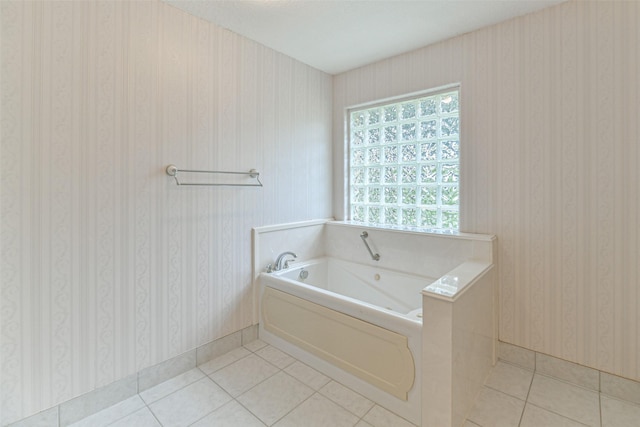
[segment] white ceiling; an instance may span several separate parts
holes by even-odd
[[[418,48],[518,16],[560,3],[565,0],[323,0],[265,0],[257,1],[235,0],[163,0],[174,6],[262,44],[330,74],[335,74]]]

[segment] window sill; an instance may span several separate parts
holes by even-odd
[[[489,235],[463,232],[451,230],[434,229],[419,227],[413,227],[394,225],[385,225],[371,224],[349,220],[332,220],[327,222],[327,224],[337,225],[335,226],[356,227],[376,230],[395,231],[403,233],[425,235],[458,237],[468,239],[487,241],[495,240],[495,236]]]

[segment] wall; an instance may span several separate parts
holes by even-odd
[[[571,1],[336,76],[334,80],[334,214],[338,219],[344,216],[344,108],[356,104],[459,82],[461,86],[462,159],[461,210],[463,231],[498,235],[500,298],[500,340],[630,378],[640,380],[640,274],[638,268],[640,236],[640,151],[638,147],[640,114],[639,79],[640,3]]]
[[[2,53],[1,284],[1,423],[10,422],[120,378],[251,324],[254,320],[251,286],[251,227],[331,216],[331,77],[262,46],[157,1],[1,1]],[[265,188],[179,188],[163,170],[171,162],[183,168],[234,170],[259,169]]]

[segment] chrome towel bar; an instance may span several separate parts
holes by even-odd
[[[194,170],[184,169],[178,169],[175,165],[171,164],[166,167],[166,172],[168,176],[173,176],[178,186],[231,186],[254,187],[262,187],[263,185],[259,178],[260,173],[257,170],[253,169],[247,172],[223,171]],[[248,184],[238,183],[205,183],[181,182],[178,177],[179,172],[192,173],[219,174],[246,175],[256,180],[257,182]]]

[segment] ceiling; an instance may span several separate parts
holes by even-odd
[[[518,16],[560,3],[565,0],[323,0],[265,0],[257,1],[235,0],[163,0],[171,5],[237,33],[330,74],[336,74],[412,50]]]

